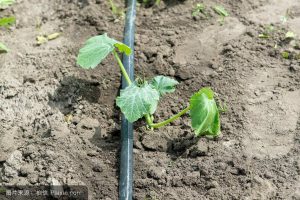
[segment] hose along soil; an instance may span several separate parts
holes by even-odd
[[[132,200],[132,196],[133,168],[133,124],[127,121],[127,119],[122,114],[121,138],[121,149],[120,170],[119,193],[119,200]],[[134,39],[135,27],[136,5],[136,0],[129,0],[125,3],[127,3],[127,9],[125,25],[124,36],[124,43],[132,49],[132,53],[129,57],[124,54],[123,59],[123,63],[126,70],[131,80],[135,79],[134,78]],[[127,84],[126,80],[122,77],[122,88],[126,88]]]

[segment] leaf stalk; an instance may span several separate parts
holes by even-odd
[[[191,108],[191,106],[189,106],[177,114],[170,118],[162,122],[158,123],[148,123],[149,119],[148,120],[146,116],[146,120],[149,126],[153,128],[159,128],[165,126],[165,125],[174,121],[180,117],[184,114],[188,112]]]
[[[112,52],[118,63],[121,71],[125,79],[129,86],[130,85],[132,84],[132,82],[129,77],[127,72],[119,56],[118,57],[118,53],[114,50]]]

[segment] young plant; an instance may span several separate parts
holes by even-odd
[[[221,25],[223,25],[225,20],[226,19],[224,18],[229,16],[229,14],[224,7],[220,5],[217,5],[213,7],[214,11],[219,15],[220,15],[221,18],[218,20]]]
[[[114,17],[119,18],[124,18],[125,16],[124,10],[121,8],[117,6],[116,5],[113,1],[114,0],[108,0],[111,8],[111,11]]]
[[[120,95],[116,99],[116,103],[129,122],[134,122],[145,117],[148,127],[153,128],[158,128],[164,126],[180,117],[186,113],[190,112],[191,120],[191,124],[197,136],[206,135],[217,136],[220,132],[220,128],[219,111],[216,104],[213,91],[209,88],[203,88],[192,95],[186,108],[163,122],[154,123],[153,115],[157,108],[159,101],[165,94],[174,92],[176,84],[180,84],[176,80],[163,76],[157,76],[149,81],[141,80],[131,81],[117,52],[124,53],[129,56],[132,53],[130,48],[124,44],[108,37],[106,33],[102,35],[93,37],[87,40],[84,47],[80,49],[77,59],[77,63],[84,69],[93,69],[106,57],[111,53],[113,54],[125,79],[129,86],[121,90]]]
[[[265,27],[263,33],[262,33],[257,36],[260,38],[267,39],[271,37],[275,30],[274,26],[270,25],[269,25]]]
[[[200,14],[201,13],[203,13],[206,17],[207,14],[205,12],[205,8],[204,4],[200,3],[198,3],[195,7],[192,12],[192,16],[194,17]]]
[[[296,35],[294,32],[290,31],[288,31],[285,35],[285,39],[293,39],[297,36]]]
[[[13,17],[6,17],[0,18],[0,26],[6,27],[6,28],[15,23],[16,19],[16,18],[12,16]]]
[[[15,0],[0,0],[0,9],[5,9],[6,8],[15,2]]]

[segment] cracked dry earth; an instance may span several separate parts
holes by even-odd
[[[300,14],[300,0],[276,0],[200,1],[207,7],[207,15],[191,16],[191,11],[198,1],[191,0],[181,1],[169,0],[150,8],[138,6],[136,24],[136,76],[150,78],[157,74],[171,76],[180,82],[175,93],[167,96],[160,104],[155,119],[163,120],[185,107],[192,93],[205,86],[211,86],[216,93],[218,101],[227,104],[227,111],[221,115],[222,134],[218,139],[194,138],[188,115],[168,126],[154,131],[146,130],[142,121],[135,123],[134,154],[134,199],[139,200],[149,199],[174,200],[222,199],[251,200],[283,199],[300,200],[300,116],[300,62],[299,58]],[[88,37],[106,32],[112,37],[122,40],[123,20],[114,20],[107,2],[103,0],[17,0],[16,4],[0,12],[1,16],[15,15],[18,23],[9,29],[1,29],[0,38],[12,51],[0,55],[0,185],[46,185],[54,183],[89,186],[89,199],[114,200],[118,198],[119,149],[120,133],[120,111],[116,108],[114,100],[120,87],[120,76],[113,58],[109,57],[98,68],[86,71],[76,66],[75,61],[78,50]],[[36,46],[36,36],[61,31],[61,36],[40,46]],[[230,14],[221,25],[218,16],[211,8],[215,5],[223,5]],[[275,28],[267,39],[257,37],[271,24]],[[298,36],[293,40],[285,39],[286,31],[292,31]],[[282,51],[289,51],[289,60],[282,57]],[[285,15],[289,16],[284,24],[281,19]],[[118,1],[122,7],[124,2]]]

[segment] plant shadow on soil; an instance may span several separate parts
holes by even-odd
[[[175,6],[184,2],[186,0],[162,0],[167,7],[170,7]],[[152,8],[155,4],[155,0],[149,0],[149,1],[145,7],[148,8]],[[141,3],[143,3],[143,0],[138,1]]]
[[[187,134],[189,135],[187,135],[173,139],[168,141],[167,146],[167,153],[171,156],[172,160],[175,160],[180,157],[196,157],[197,152],[194,152],[194,148],[197,144],[200,139],[199,137],[195,137],[194,135]]]
[[[58,108],[63,114],[70,114],[73,110],[74,112],[74,107],[76,106],[78,101],[82,100],[82,99],[87,101],[90,103],[98,103],[99,97],[100,99],[101,92],[99,88],[100,83],[96,81],[90,81],[82,79],[77,78],[73,76],[68,76],[70,77],[65,77],[61,82],[60,80],[60,85],[55,91],[53,96],[50,95],[48,104],[52,107]]]

